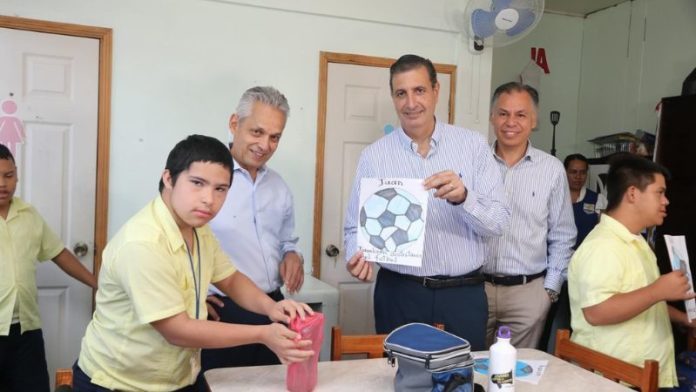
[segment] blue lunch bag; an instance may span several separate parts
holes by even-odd
[[[394,330],[385,338],[384,347],[392,367],[398,359],[398,367],[394,385],[396,391],[430,391],[469,392],[473,390],[473,369],[474,361],[470,354],[470,345],[468,341],[450,333],[422,323],[409,323]]]

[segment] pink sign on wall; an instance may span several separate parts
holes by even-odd
[[[14,156],[16,153],[16,145],[24,142],[25,137],[24,126],[21,120],[16,116],[17,108],[17,103],[12,99],[5,99],[0,105],[0,143],[5,144]]]

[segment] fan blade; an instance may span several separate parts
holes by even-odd
[[[512,1],[513,0],[493,0],[491,8],[491,11],[495,13],[499,12],[504,9],[509,7]]]
[[[496,13],[492,12],[485,11],[480,9],[477,9],[472,12],[471,19],[471,27],[473,32],[475,36],[482,39],[492,36],[495,32],[495,19]]]
[[[517,9],[519,16],[518,22],[511,28],[506,31],[507,36],[514,36],[519,34],[523,32],[530,26],[534,23],[536,16],[534,12],[528,9]]]

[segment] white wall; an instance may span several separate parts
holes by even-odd
[[[683,80],[696,66],[696,0],[635,0],[591,14],[586,19],[545,13],[540,23],[528,36],[510,46],[498,48],[493,51],[492,88],[516,77],[528,60],[531,47],[545,47],[552,74],[542,77],[540,96],[541,101],[539,130],[532,135],[534,145],[546,151],[550,150],[551,136],[548,112],[555,109],[561,111],[561,120],[557,128],[557,156],[562,159],[569,153],[580,152],[594,158],[594,147],[587,139],[622,131],[634,132],[639,129],[654,133],[657,121],[655,107],[662,97],[680,95]]]
[[[556,110],[561,113],[560,121],[556,128],[556,142],[557,156],[562,160],[566,155],[575,152],[578,96],[579,89],[583,18],[545,13],[536,28],[525,37],[511,45],[494,49],[493,54],[491,87],[494,89],[501,84],[518,79],[519,74],[531,59],[531,47],[544,48],[550,72],[542,75],[539,90],[540,99],[538,124],[537,129],[531,136],[531,142],[535,147],[547,152],[551,151],[552,127],[549,117],[550,111]]]
[[[458,65],[457,123],[486,132],[490,75],[490,50],[478,55],[470,54],[455,31],[445,23],[445,1],[385,0],[380,2],[327,0],[322,2],[269,0],[247,1],[171,0],[0,0],[0,14],[113,28],[114,33],[111,148],[109,199],[109,238],[135,212],[156,195],[158,179],[169,151],[176,142],[193,132],[209,134],[226,141],[228,119],[241,93],[252,85],[274,85],[286,94],[291,104],[291,113],[282,142],[270,164],[285,177],[295,196],[300,246],[311,255],[319,52],[324,50],[395,58],[405,53],[417,53],[438,62]],[[271,8],[292,6],[300,12]]]
[[[696,66],[696,2],[692,0],[636,0],[591,15],[587,18],[585,26],[577,140],[579,148],[592,155],[592,146],[585,141],[597,136],[623,131],[633,132],[639,128],[654,133],[657,120],[654,109],[662,97],[680,95],[683,80]]]
[[[632,3],[627,2],[589,16],[585,22],[583,49],[581,84],[578,109],[579,113],[577,142],[582,153],[589,157],[594,157],[593,146],[585,141],[594,137],[631,129],[635,127],[635,116],[629,116],[628,111],[637,92],[640,64],[641,39],[635,35],[638,24],[642,32],[642,16],[631,15]]]

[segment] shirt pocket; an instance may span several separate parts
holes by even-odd
[[[549,201],[549,189],[544,189],[544,186],[539,186],[535,184],[526,184],[518,188],[519,190],[511,195],[509,202],[515,205],[513,217],[517,216],[518,220],[517,224],[530,229],[542,228],[546,228],[547,224],[549,209],[548,203]]]

